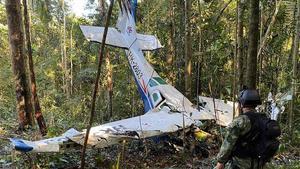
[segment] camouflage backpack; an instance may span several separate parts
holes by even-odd
[[[262,165],[269,161],[275,154],[278,149],[279,145],[278,137],[281,135],[281,131],[278,122],[269,118],[264,114],[249,112],[244,114],[249,118],[251,123],[251,127],[250,131],[240,138],[238,139],[237,144],[233,152],[233,155],[238,157],[245,158],[250,157],[258,160]]]

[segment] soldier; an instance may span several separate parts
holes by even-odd
[[[217,156],[217,164],[215,169],[221,169],[225,168],[226,163],[226,168],[235,169],[258,169],[263,167],[264,163],[263,164],[256,158],[251,157],[250,152],[247,152],[252,151],[242,147],[243,142],[240,140],[247,135],[252,131],[251,126],[252,119],[256,118],[248,118],[250,113],[250,117],[257,116],[254,114],[258,114],[255,109],[257,105],[261,105],[261,101],[258,92],[255,90],[251,90],[247,89],[242,91],[238,100],[241,110],[242,114],[238,117],[233,120],[231,124],[227,127],[227,131],[223,143]],[[249,149],[256,147],[252,145]],[[246,140],[249,140],[248,136]]]

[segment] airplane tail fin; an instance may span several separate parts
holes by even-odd
[[[120,10],[116,28],[109,28],[108,31],[107,38],[105,44],[113,46],[123,48],[127,48],[127,49],[136,41],[139,45],[140,49],[144,51],[148,51],[158,49],[163,47],[155,36],[151,35],[147,35],[139,34],[136,31],[136,27],[134,17],[132,11],[131,13],[131,9],[130,2],[127,0],[122,0],[120,4]],[[87,39],[91,41],[95,41],[101,43],[102,41],[103,34],[104,30],[104,27],[86,26],[80,26],[81,29],[84,35]]]
[[[148,35],[138,34],[136,31],[136,26],[134,18],[134,13],[133,13],[131,8],[130,1],[126,0],[122,0],[120,4],[120,8],[121,8],[116,26],[118,30],[126,36],[126,40],[127,40],[129,44],[131,44],[135,41],[137,41],[138,42],[141,49],[142,50],[146,51],[158,49],[162,47],[159,41],[156,37],[152,35]]]

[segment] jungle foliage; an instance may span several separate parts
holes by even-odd
[[[246,58],[248,53],[249,41],[248,33],[249,29],[249,3],[239,0],[235,1],[229,0],[216,1],[212,0],[191,0],[191,7],[188,20],[189,24],[191,49],[187,54],[185,50],[186,38],[185,1],[179,0],[141,0],[138,4],[136,21],[138,32],[157,35],[164,47],[159,50],[145,53],[147,60],[153,65],[155,70],[169,83],[175,86],[181,92],[186,92],[185,81],[185,55],[189,54],[191,61],[191,89],[189,97],[195,104],[197,95],[201,95],[230,100],[236,100],[237,93],[242,87],[238,85],[237,50],[237,3],[244,2],[242,21],[244,25],[242,41],[242,57]],[[62,0],[29,0],[28,6],[31,18],[31,39],[36,80],[41,107],[48,129],[48,137],[59,135],[67,129],[73,127],[81,130],[86,126],[90,111],[93,89],[97,68],[99,44],[88,42],[84,37],[78,25],[103,25],[103,19],[97,6],[98,2],[94,0],[89,0],[85,7],[90,11],[85,17],[77,17],[71,12],[70,2],[64,4]],[[292,87],[293,65],[292,59],[293,41],[295,31],[297,4],[295,0],[283,0],[280,5],[275,21],[270,28],[270,34],[266,36],[266,44],[262,49],[261,56],[258,61],[257,79],[256,83],[262,98],[266,98],[269,92],[275,93],[290,91]],[[143,114],[143,106],[123,50],[107,47],[105,52],[110,54],[110,67],[104,67],[100,84],[100,89],[96,103],[96,114],[95,125],[110,121]],[[13,131],[17,124],[16,99],[9,45],[7,21],[5,2],[0,0],[0,134],[13,135],[8,131]],[[290,104],[286,106],[285,113],[280,115],[280,122],[284,132],[282,151],[292,148],[300,142],[299,120],[300,104],[299,90],[297,90],[293,110],[290,109]],[[262,40],[271,22],[275,7],[279,1],[260,0],[260,39]],[[109,99],[107,73],[112,69],[113,89],[112,102]],[[293,111],[293,139],[289,139],[288,126],[288,111]],[[295,82],[296,89],[299,89],[300,75],[299,53],[297,53],[296,65],[297,71]],[[111,19],[111,26],[114,26],[118,15],[119,8],[116,4],[113,9],[113,15]],[[112,104],[112,114],[109,113],[109,103]],[[105,4],[105,9],[109,5]]]

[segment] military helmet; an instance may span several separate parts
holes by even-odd
[[[252,106],[256,107],[256,106],[261,104],[261,100],[257,90],[250,89],[246,89],[242,91],[241,90],[239,97],[238,101],[239,101],[240,104],[244,107],[254,107]]]

